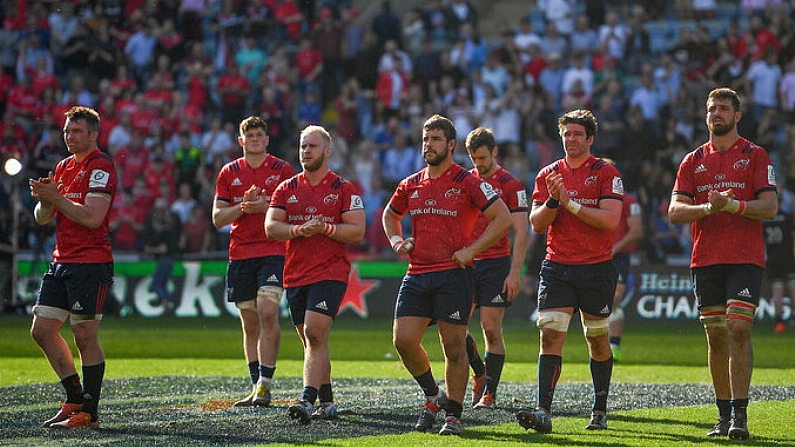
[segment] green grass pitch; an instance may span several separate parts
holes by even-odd
[[[324,446],[445,445],[601,445],[640,446],[723,445],[731,441],[704,438],[716,417],[706,363],[706,343],[698,322],[657,323],[628,328],[623,343],[623,362],[615,366],[610,398],[609,431],[591,432],[584,430],[592,398],[585,343],[575,324],[565,347],[562,380],[555,394],[553,435],[540,435],[523,429],[514,421],[516,409],[535,406],[538,330],[523,322],[508,322],[505,328],[508,357],[495,411],[464,410],[464,436],[452,440],[433,433],[412,433],[422,400],[417,386],[400,364],[391,345],[391,322],[341,318],[332,331],[331,350],[335,397],[340,418],[303,425],[290,422],[285,409],[301,390],[301,345],[295,332],[284,322],[280,358],[274,383],[274,400],[271,408],[231,408],[231,402],[243,396],[249,388],[237,319],[106,319],[100,334],[108,361],[100,411],[101,429],[63,432],[38,428],[41,421],[52,415],[63,392],[48,364],[28,335],[29,318],[2,315],[0,327],[0,446],[112,445],[117,446],[234,446],[315,444]],[[766,324],[755,327],[754,341],[756,362],[749,410],[752,438],[742,445],[795,445],[795,339],[791,333],[776,336]],[[424,338],[437,380],[443,379],[442,355],[433,327]]]

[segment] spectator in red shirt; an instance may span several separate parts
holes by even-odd
[[[300,41],[299,48],[295,55],[295,63],[298,79],[298,89],[301,94],[306,90],[309,84],[317,84],[319,75],[324,70],[322,54],[313,46],[311,38],[303,37]]]
[[[227,68],[227,72],[219,76],[216,86],[216,91],[220,99],[221,114],[223,118],[224,122],[240,122],[245,117],[246,113],[247,100],[251,90],[251,86],[247,78],[241,73],[239,68],[236,63],[232,62]]]
[[[144,135],[137,130],[133,130],[131,139],[128,145],[118,149],[113,156],[114,162],[116,166],[119,186],[125,190],[131,190],[134,185],[134,181],[137,176],[143,174],[146,170],[149,158],[149,151],[144,145]]]

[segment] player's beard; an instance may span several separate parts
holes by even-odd
[[[303,170],[309,172],[314,172],[320,169],[323,165],[326,159],[325,153],[322,153],[321,155],[314,159],[310,161],[306,162],[302,160],[301,163]]]
[[[492,171],[494,167],[495,163],[493,159],[492,159],[491,163],[487,166],[481,167],[476,166],[476,168],[478,172],[481,176],[485,175]]]
[[[438,166],[447,158],[449,153],[449,149],[445,146],[445,151],[436,155],[431,158],[428,157],[435,153],[431,152],[427,152],[428,155],[424,157],[427,165],[432,166]]]
[[[736,123],[733,117],[727,121],[725,120],[721,123],[715,123],[714,121],[709,124],[709,129],[712,134],[716,136],[720,136],[724,135],[728,133],[735,127]]]

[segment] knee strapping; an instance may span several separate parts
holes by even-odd
[[[538,315],[537,326],[541,329],[546,328],[562,332],[567,332],[572,316],[564,312],[554,311],[549,311],[547,312],[539,312]]]
[[[582,322],[584,334],[586,338],[592,338],[607,335],[609,328],[609,321],[608,317],[603,319],[593,320],[589,320],[583,319]]]
[[[700,308],[700,320],[705,328],[714,327],[726,327],[726,315],[727,307],[724,305],[717,305],[715,306],[708,306]]]
[[[753,322],[755,313],[757,306],[753,304],[744,301],[731,299],[732,300],[728,300],[728,306],[726,312],[726,319],[737,319],[746,321],[750,323]]]
[[[274,303],[274,304],[279,305],[282,297],[283,291],[283,287],[271,286],[263,286],[258,289],[257,295],[258,299],[266,299]]]

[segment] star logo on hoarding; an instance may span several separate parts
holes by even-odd
[[[365,298],[366,294],[373,288],[379,285],[381,281],[375,280],[362,280],[359,275],[357,266],[353,265],[350,274],[347,289],[340,306],[339,315],[349,307],[361,318],[368,318],[367,304]]]

